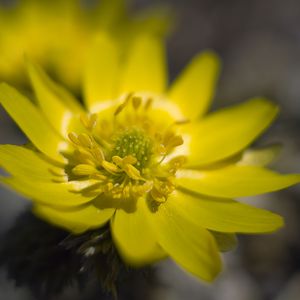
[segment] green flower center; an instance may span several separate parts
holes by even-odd
[[[142,131],[138,129],[128,129],[116,137],[114,147],[112,151],[112,156],[118,156],[123,158],[126,156],[130,155],[136,158],[137,160],[136,166],[138,169],[142,169],[146,167],[149,163],[151,159],[153,152],[153,143],[150,137],[149,137]]]

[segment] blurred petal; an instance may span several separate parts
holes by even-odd
[[[212,198],[193,193],[175,191],[168,199],[166,205],[168,206],[173,205],[187,218],[192,222],[210,230],[229,233],[264,233],[276,231],[278,229],[283,226],[283,220],[280,216],[265,210],[256,208],[233,200]]]
[[[276,159],[279,155],[282,148],[282,146],[278,144],[274,144],[276,145],[267,146],[255,149],[247,149],[243,154],[241,160],[237,163],[240,165],[264,166],[268,165]]]
[[[129,51],[128,60],[124,66],[124,71],[120,89],[120,93],[141,92],[148,92],[160,94],[165,92],[165,90],[167,83],[166,62],[164,45],[161,39],[150,35],[143,35],[135,40],[132,47]]]
[[[99,27],[99,28],[103,28],[106,30],[110,30],[116,26],[117,25],[121,26],[120,25],[120,20],[123,20],[122,26],[126,17],[127,17],[127,12],[126,1],[124,0],[104,0],[96,2],[97,6],[92,9],[96,11],[96,13],[97,23]]]
[[[221,269],[221,262],[216,243],[212,235],[205,229],[192,222],[190,222],[188,218],[177,209],[176,205],[173,205],[172,200],[168,201],[160,205],[157,210],[151,211],[147,208],[147,215],[152,225],[160,245],[177,263],[187,271],[200,278],[207,281],[211,281],[217,276]]]
[[[73,182],[59,183],[44,181],[43,183],[42,181],[36,182],[34,177],[31,178],[29,173],[27,180],[23,178],[5,177],[0,177],[0,181],[22,195],[32,200],[33,202],[41,204],[57,206],[58,207],[71,207],[81,205],[86,203],[92,201],[95,196],[91,196],[83,195],[79,192],[75,192],[76,187]]]
[[[110,100],[117,96],[116,94],[118,73],[119,69],[119,52],[117,48],[117,44],[106,34],[103,33],[98,36],[92,46],[87,61],[84,76],[84,98],[89,111],[96,112],[97,110],[97,105],[101,104],[102,101],[106,100]]]
[[[234,249],[237,245],[237,239],[235,234],[218,232],[216,231],[210,231],[211,233],[214,237],[217,243],[218,247],[221,252],[226,252]]]
[[[68,126],[72,119],[74,113],[80,113],[83,111],[75,104],[77,100],[70,100],[70,96],[68,97],[62,95],[63,88],[56,85],[43,71],[43,70],[29,61],[27,61],[27,68],[36,97],[38,104],[41,109],[43,113],[47,118],[53,127],[64,137],[65,137],[68,131]],[[72,105],[69,107],[66,105],[71,101]],[[63,102],[63,98],[69,99]],[[59,94],[58,90],[62,91]]]
[[[283,175],[261,167],[232,165],[219,169],[204,171],[182,170],[177,172],[178,175],[177,184],[186,189],[199,193],[217,197],[232,198],[251,196],[271,192],[285,188],[300,182],[300,174],[295,174]]]
[[[188,155],[188,164],[191,166],[197,166],[206,165],[213,162],[224,159],[237,153],[242,150],[250,144],[271,124],[278,112],[278,107],[268,100],[260,98],[255,98],[244,103],[227,108],[211,114],[202,120],[196,123],[191,123],[184,128],[191,138],[190,143],[190,152]]]
[[[53,172],[57,171],[58,172],[63,170],[43,159],[41,155],[36,152],[31,150],[24,147],[12,145],[0,145],[0,166],[12,175],[21,178],[28,179],[28,176],[36,181],[49,181],[54,178]]]
[[[59,154],[59,150],[66,145],[55,131],[34,105],[25,97],[19,93],[13,88],[6,84],[2,83],[0,87],[0,102],[9,114],[20,127],[22,130],[32,142],[39,150],[55,160],[64,162],[63,156]]]
[[[71,233],[79,234],[91,229],[99,227],[105,224],[110,218],[114,214],[114,209],[99,209],[92,205],[88,205],[72,209],[58,210],[52,207],[47,206],[43,205],[33,205],[33,212],[38,216],[46,220],[50,223],[66,229],[67,230],[73,232]]]
[[[136,211],[128,213],[121,209],[117,210],[111,224],[113,237],[121,256],[127,263],[135,266],[139,266],[152,263],[162,258],[166,255],[157,243],[156,238],[149,225],[144,210],[141,206],[140,202],[146,200],[142,199],[139,199]]]
[[[179,106],[186,117],[190,119],[194,119],[205,114],[211,102],[214,93],[216,81],[218,77],[220,68],[220,63],[218,58],[213,52],[204,52],[204,53],[197,55],[191,62],[183,72],[175,81],[172,85],[170,90],[168,93],[168,98]]]

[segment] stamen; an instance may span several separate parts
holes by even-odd
[[[153,103],[153,98],[148,98],[145,104],[145,109],[146,111],[149,110]]]
[[[83,113],[80,117],[81,122],[86,129],[91,130],[96,126],[97,122],[97,115],[95,114],[88,115],[84,114]]]
[[[138,109],[140,106],[142,102],[142,101],[141,97],[135,96],[133,97],[132,98],[132,103],[135,110],[139,110]]]
[[[116,111],[114,112],[114,116],[117,116],[128,104],[133,94],[134,93],[129,93],[126,97],[123,103],[117,107]]]
[[[159,203],[162,203],[166,201],[167,199],[166,197],[157,190],[155,189],[156,188],[152,189],[150,193],[153,199]]]
[[[113,174],[122,172],[122,170],[114,164],[104,160],[103,162],[102,160],[102,164],[101,164],[104,169],[110,173]]]
[[[139,170],[134,167],[133,164],[137,163],[137,159],[134,157],[130,155],[123,158],[123,159],[118,156],[113,156],[112,159],[114,163],[128,175],[131,179],[138,180],[144,180],[141,175]]]
[[[69,138],[71,142],[72,142],[76,145],[80,145],[80,142],[79,142],[77,134],[73,132],[70,132],[68,135]]]
[[[176,126],[177,125],[181,125],[189,123],[191,121],[188,119],[181,119],[183,120],[179,120],[175,121]]]
[[[108,177],[100,173],[96,173],[98,174],[93,174],[90,176],[91,178],[96,180],[103,181],[107,180]]]
[[[115,164],[119,167],[122,168],[128,164],[134,165],[137,161],[137,159],[131,155],[129,155],[122,158],[118,156],[113,156],[112,159]]]
[[[72,169],[72,173],[75,175],[80,176],[84,176],[91,175],[97,172],[98,171],[94,166],[87,164],[79,164]]]
[[[74,150],[74,155],[77,160],[82,163],[94,165],[94,158],[92,154],[88,151],[82,148],[78,148]]]
[[[58,178],[56,178],[52,179],[52,182],[57,183],[64,183],[68,182],[68,177],[66,176]]]
[[[155,179],[153,188],[151,191],[151,195],[154,200],[159,203],[165,202],[170,194],[174,191],[175,188],[174,183],[171,176],[170,176],[164,181]]]
[[[140,173],[140,171],[133,166],[129,164],[126,164],[123,169],[130,178],[136,180],[146,180],[144,179],[143,179]]]
[[[55,176],[62,177],[66,176],[66,174],[64,169],[56,168],[50,168],[49,171]]]
[[[80,192],[95,196],[102,194],[117,200],[114,205],[130,198],[136,199],[147,194],[158,204],[166,201],[175,188],[175,178],[177,170],[181,168],[186,161],[185,156],[177,156],[170,159],[169,154],[177,147],[183,144],[183,138],[177,134],[178,124],[183,124],[189,120],[174,121],[171,125],[164,127],[154,123],[149,111],[154,99],[128,93],[125,97],[123,102],[118,106],[114,112],[98,122],[96,114],[82,115],[80,119],[87,133],[80,133],[70,132],[68,136],[74,147],[73,155],[70,159],[70,166],[65,168],[67,179],[80,182],[84,180],[92,180],[96,182],[93,186]],[[126,110],[121,117],[116,118],[125,108]]]
[[[93,140],[91,136],[85,133],[83,133],[78,135],[78,139],[80,143],[83,147],[92,148],[93,144]]]
[[[138,197],[144,195],[149,192],[152,188],[153,187],[153,183],[150,181],[148,181],[141,185],[136,185],[132,186],[132,187],[131,191],[134,196]]]
[[[187,159],[185,156],[179,156],[175,157],[171,160],[169,161],[169,165],[176,171],[180,168],[186,163]]]
[[[105,160],[105,157],[103,152],[101,148],[100,147],[96,147],[96,148],[91,149],[91,152],[95,159],[96,159],[97,163],[97,164],[101,165],[102,161]]]
[[[168,142],[166,145],[169,150],[171,150],[176,147],[182,145],[184,141],[183,142],[183,138],[179,135],[172,137]]]

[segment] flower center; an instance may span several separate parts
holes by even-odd
[[[84,189],[80,183],[79,191],[83,193],[89,193],[96,196],[103,194],[114,199],[124,200],[129,199],[137,199],[148,194],[155,202],[160,203],[166,201],[169,195],[176,188],[174,179],[177,171],[186,160],[181,155],[170,158],[175,148],[182,145],[183,141],[182,137],[176,134],[176,124],[163,124],[164,118],[157,123],[152,117],[151,108],[152,99],[142,99],[130,93],[122,104],[118,106],[114,112],[100,114],[85,115],[80,118],[85,130],[78,134],[74,132],[69,133],[69,138],[73,144],[74,150],[69,159],[69,163],[66,169],[69,181],[78,181],[88,183]]]
[[[147,136],[144,132],[138,129],[129,129],[116,137],[114,147],[112,151],[112,156],[118,156],[123,158],[130,155],[137,159],[136,167],[140,170],[148,166],[153,152],[153,144],[151,138]]]

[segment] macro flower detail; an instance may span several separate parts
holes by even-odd
[[[283,219],[276,214],[238,202],[234,198],[260,194],[282,189],[300,182],[300,174],[281,175],[266,168],[279,151],[275,146],[248,150],[249,145],[271,124],[278,112],[277,106],[264,98],[255,98],[238,105],[207,114],[219,70],[219,61],[215,54],[206,52],[196,56],[181,75],[167,88],[167,75],[163,44],[160,39],[149,35],[142,35],[137,38],[125,56],[112,38],[104,34],[99,37],[90,53],[84,75],[83,86],[85,108],[60,86],[54,82],[34,63],[27,61],[28,72],[35,94],[35,104],[6,83],[0,86],[0,102],[30,140],[30,144],[24,146],[0,145],[0,164],[10,175],[1,177],[2,182],[32,200],[34,212],[42,218],[75,234],[100,227],[109,222],[114,242],[120,255],[127,264],[134,266],[142,266],[169,256],[190,273],[206,281],[212,281],[221,270],[220,251],[226,251],[235,246],[235,233],[266,233],[275,231],[283,225]]]
[[[149,32],[164,36],[169,30],[171,23],[171,18],[169,10],[153,6],[134,13],[129,12],[127,0],[100,0],[92,1],[66,0],[62,1],[58,0],[44,1],[33,0],[13,1],[0,3],[0,37],[2,46],[0,52],[2,59],[0,63],[0,79],[22,86],[27,85],[26,76],[23,61],[24,53],[40,64],[71,89],[78,92],[82,70],[86,57],[95,35],[102,31],[110,32],[114,37],[118,37],[119,47],[126,47],[138,32]]]

